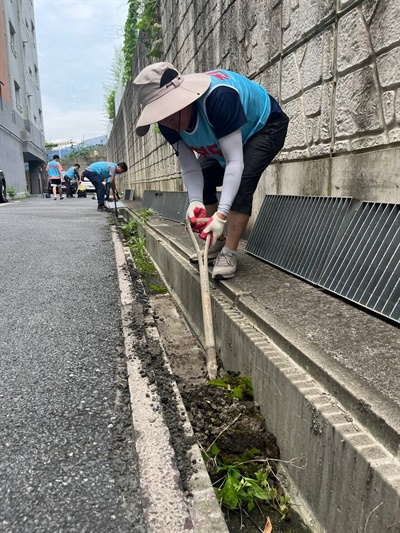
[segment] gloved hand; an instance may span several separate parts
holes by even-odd
[[[206,222],[197,222],[197,218],[206,218],[207,216],[205,207],[203,203],[198,201],[194,201],[189,204],[186,217],[187,216],[190,220],[191,225],[194,232],[200,232],[206,226]]]
[[[208,221],[206,225],[200,234],[200,238],[205,240],[208,233],[211,233],[210,246],[221,236],[225,228],[226,220],[222,220],[215,213]]]

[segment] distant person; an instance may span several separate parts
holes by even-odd
[[[59,190],[60,200],[63,199],[62,190],[62,174],[63,169],[59,161],[59,156],[54,154],[53,160],[48,163],[46,168],[47,174],[48,172],[49,183],[52,188],[53,196],[54,194],[54,200],[58,199],[57,198],[57,187]]]
[[[77,162],[75,165],[69,168],[66,172],[64,176],[64,179],[66,187],[66,196],[72,198],[74,198],[74,196],[71,192],[71,181],[75,179],[78,183],[80,179],[80,177],[79,170],[80,166]]]
[[[104,162],[99,162],[93,163],[82,172],[82,178],[87,177],[95,187],[97,196],[98,204],[97,210],[102,211],[107,210],[104,204],[105,196],[105,188],[103,181],[110,178],[110,186],[112,190],[114,199],[117,200],[117,195],[115,181],[115,175],[125,173],[128,168],[125,162],[115,163],[102,161]]]

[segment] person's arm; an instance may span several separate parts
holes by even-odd
[[[200,238],[205,239],[209,233],[212,235],[211,244],[221,236],[225,227],[227,217],[230,211],[231,206],[240,186],[244,166],[243,159],[243,150],[241,130],[239,129],[222,138],[218,139],[219,144],[226,163],[222,187],[222,191],[220,200],[217,211],[208,221],[202,232],[200,234]]]
[[[173,145],[175,151],[179,150],[178,158],[180,163],[182,179],[188,191],[189,202],[198,201],[203,203],[203,197],[204,179],[200,164],[193,151],[182,141]]]
[[[219,144],[225,160],[226,164],[223,181],[221,196],[218,208],[218,212],[226,218],[230,211],[232,204],[240,186],[244,166],[242,137],[241,130],[239,129],[222,138],[218,139]]]
[[[204,178],[200,164],[193,152],[182,140],[180,142],[173,145],[181,166],[181,172],[183,181],[188,191],[189,204],[186,215],[190,220],[193,231],[200,232],[207,223],[197,221],[198,218],[206,218],[206,210],[203,201]]]

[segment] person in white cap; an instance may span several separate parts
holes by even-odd
[[[277,103],[262,86],[237,73],[220,69],[203,73],[181,75],[171,63],[161,62],[146,66],[133,81],[143,110],[136,125],[136,131],[139,136],[145,135],[151,124],[158,123],[161,133],[172,146],[180,162],[183,180],[188,191],[189,205],[187,213],[194,231],[199,231],[201,239],[212,233],[209,260],[215,260],[212,275],[213,279],[229,279],[235,275],[237,268],[237,247],[251,216],[253,196],[261,175],[283,146],[287,131],[289,119]],[[215,191],[220,185],[222,189],[219,204]],[[210,217],[207,224],[196,219]],[[227,223],[227,238],[223,235]],[[200,154],[198,159],[193,152]],[[195,256],[190,259],[196,261]]]

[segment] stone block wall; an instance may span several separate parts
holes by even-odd
[[[203,2],[166,0],[161,3],[164,60],[170,61],[183,73],[225,68],[237,71],[263,85],[280,103],[291,119],[285,146],[276,160],[265,173],[256,194],[253,214],[257,213],[265,194],[279,194],[352,196],[364,200],[400,203],[400,120],[400,1],[394,0],[210,0]],[[129,83],[110,136],[109,155],[113,160],[124,158],[130,167],[123,186],[135,190],[139,198],[145,189],[183,190],[179,175],[179,166],[171,149],[153,129],[142,139],[135,135],[134,126],[140,110]],[[134,76],[151,61],[146,58],[146,49],[140,44],[133,66]]]

